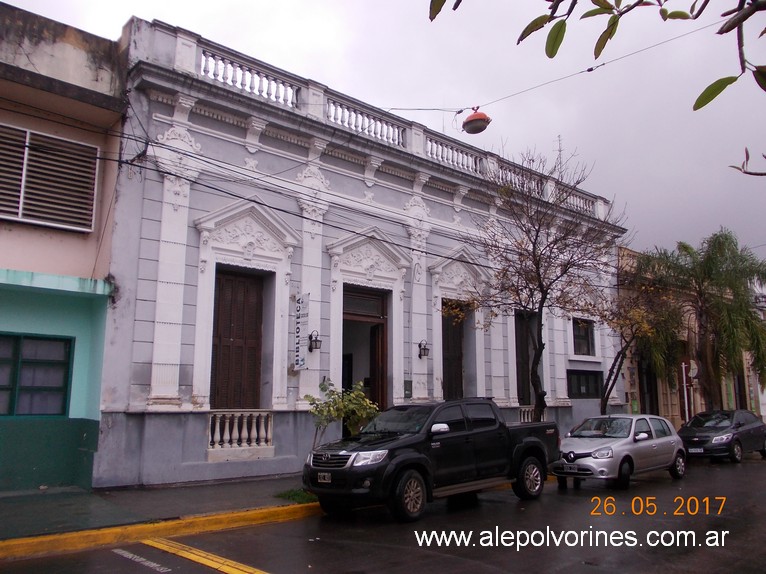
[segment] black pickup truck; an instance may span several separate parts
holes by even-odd
[[[358,435],[320,446],[310,453],[303,470],[303,487],[317,496],[322,509],[329,514],[343,513],[356,506],[386,504],[396,519],[404,522],[417,520],[424,511],[426,503],[436,499],[495,487],[510,480],[515,494],[522,499],[534,499],[541,495],[549,464],[559,457],[559,432],[555,423],[516,423],[506,424],[498,407],[491,399],[475,398],[433,403],[421,403],[396,406],[380,413]]]

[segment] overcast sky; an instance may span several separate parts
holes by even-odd
[[[747,177],[727,166],[743,162],[745,146],[751,148],[751,168],[766,171],[766,160],[757,161],[766,150],[766,96],[748,74],[701,111],[692,112],[692,105],[699,93],[715,79],[739,73],[735,36],[716,36],[716,26],[697,30],[720,20],[719,12],[736,3],[716,1],[703,22],[661,21],[655,8],[639,9],[626,18],[598,61],[593,60],[593,46],[606,22],[600,18],[571,22],[558,57],[551,61],[544,55],[545,29],[516,46],[518,34],[531,19],[546,12],[543,0],[465,0],[456,13],[449,9],[451,0],[434,23],[428,20],[428,0],[218,0],[214,2],[137,0],[121,3],[87,0],[13,0],[9,3],[115,41],[130,16],[164,21],[306,78],[310,78],[346,94],[512,160],[528,149],[553,158],[560,138],[565,149],[593,171],[581,188],[614,201],[619,210],[625,210],[634,249],[673,248],[678,240],[698,245],[701,239],[725,226],[762,258],[766,258],[766,177]],[[463,115],[436,110],[468,108],[478,105],[494,120],[483,134],[471,136],[460,131]],[[766,65],[766,38],[756,39],[766,18],[759,16],[746,41],[747,56],[755,64]],[[677,9],[687,9],[692,0],[675,0],[669,4]],[[577,73],[601,62],[609,62],[592,72]]]

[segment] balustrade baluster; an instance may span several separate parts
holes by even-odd
[[[253,428],[253,420],[256,415],[252,414],[243,414],[243,436],[241,446],[243,447],[248,446],[252,446],[254,443]]]
[[[265,78],[261,72],[257,72],[257,80],[255,84],[255,95],[259,97],[263,97],[263,94]]]
[[[209,77],[209,65],[210,53],[204,49],[202,52],[202,57],[200,65],[200,69],[199,74],[204,77]]]
[[[258,446],[266,446],[266,433],[265,416],[261,414],[258,418]]]
[[[230,427],[232,415],[228,414],[222,414],[223,423],[223,427],[222,448],[231,448],[231,436]]]
[[[212,423],[211,428],[212,437],[212,441],[210,446],[213,448],[219,448],[220,446],[221,435],[220,430],[220,419],[218,415],[212,415],[211,419]]]
[[[241,67],[242,73],[241,90],[247,92],[251,92],[250,87],[252,79],[252,73],[249,67],[243,65]]]
[[[234,86],[241,90],[244,80],[244,74],[243,67],[238,63],[234,63]]]
[[[231,444],[232,448],[244,446],[244,442],[243,438],[244,432],[244,417],[247,416],[240,413],[233,414],[234,420],[232,442]]]

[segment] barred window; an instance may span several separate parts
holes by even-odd
[[[0,218],[83,231],[92,231],[93,227],[98,148],[28,131],[0,125]]]
[[[603,386],[603,373],[599,371],[589,371],[567,370],[567,378],[568,394],[569,398],[577,399],[588,398],[600,398]]]
[[[594,331],[594,323],[588,320],[575,318],[573,322],[574,355],[586,355],[595,356]]]
[[[0,415],[66,415],[71,376],[73,340],[68,338],[52,338],[22,335],[0,335]]]

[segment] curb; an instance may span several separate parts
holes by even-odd
[[[135,542],[152,538],[196,534],[206,532],[230,529],[267,523],[290,521],[321,514],[321,510],[318,503],[307,503],[232,512],[190,516],[153,522],[22,538],[4,540],[0,540],[0,560],[22,559]]]

